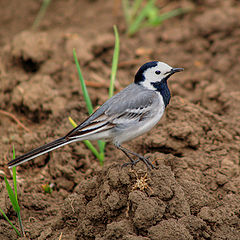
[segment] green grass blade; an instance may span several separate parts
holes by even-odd
[[[92,144],[89,140],[85,140],[83,141],[84,143],[91,151],[99,160],[100,162],[100,157],[101,159],[99,152],[97,150]],[[74,128],[78,126],[77,125],[74,120],[70,117],[68,118],[70,123],[71,123]]]
[[[141,11],[136,17],[132,24],[130,26],[128,30],[128,35],[130,35],[130,36],[136,33],[140,28],[143,23],[143,22],[148,14],[149,10],[150,12],[152,7],[153,9],[154,5],[154,4],[156,0],[149,0],[148,2]]]
[[[12,172],[13,170],[13,178],[14,190],[16,201],[18,202],[17,187],[16,172],[16,167],[13,167]]]
[[[20,238],[21,236],[21,235],[14,225],[12,223],[7,216],[0,207],[0,211],[9,224],[10,224],[15,231]]]
[[[89,140],[85,140],[83,141],[84,143],[91,151],[99,160],[100,161],[101,161],[101,157],[98,151],[97,150],[92,144]]]
[[[20,208],[18,203],[15,197],[15,195],[6,177],[7,176],[4,176],[5,184],[6,184],[6,188],[8,192],[9,197],[13,207],[16,213],[19,213],[20,212]]]
[[[13,178],[14,190],[16,201],[18,202],[17,187],[16,171],[16,167],[13,167],[12,170],[13,174]],[[15,149],[13,144],[13,159],[15,159]]]
[[[23,226],[21,219],[20,211],[20,207],[18,203],[17,188],[16,168],[17,167],[13,167],[13,176],[14,192],[12,189],[6,177],[7,176],[4,176],[4,180],[6,185],[6,188],[8,192],[9,197],[15,212],[17,213],[20,226],[21,231],[23,236],[25,236],[25,234]],[[4,212],[0,209],[1,212],[5,218],[14,229],[19,236],[21,236],[20,234],[8,218]],[[13,145],[13,159],[15,159],[15,149]]]
[[[73,49],[73,53],[74,59],[76,64],[79,77],[79,78],[81,85],[84,97],[89,114],[92,114],[93,110],[93,108],[90,97],[89,96],[85,83],[82,75],[79,63],[77,57],[75,49]],[[103,158],[102,153],[100,156],[99,152],[96,149],[91,143],[90,141],[86,140],[84,140],[85,145],[92,151],[95,156],[99,159],[100,163],[103,161],[104,157]],[[99,142],[98,140],[99,149],[104,151],[104,147],[100,140]]]
[[[76,122],[70,117],[68,117],[69,121],[74,128],[78,127],[77,126]]]
[[[103,140],[98,140],[99,153],[99,157],[98,158],[101,166],[103,166],[104,161],[105,157],[105,148],[106,142],[102,141]]]
[[[133,3],[132,7],[131,8],[131,17],[134,18],[138,11],[141,5],[143,0],[135,0]]]
[[[79,63],[77,58],[76,51],[77,50],[73,49],[73,55],[77,69],[79,78],[81,85],[82,90],[83,92],[84,100],[85,100],[89,115],[92,114],[93,110],[93,108],[92,103],[87,90],[83,77],[81,71]]]
[[[103,166],[104,164],[105,155],[105,151],[103,151],[99,153],[99,160],[100,166]],[[104,150],[105,148],[105,144],[107,144],[103,141],[101,141],[103,144]]]
[[[118,31],[116,26],[114,25],[115,42],[114,52],[113,54],[112,65],[110,81],[109,92],[109,98],[113,96],[114,92],[114,86],[116,78],[116,71],[117,73],[119,55],[120,44]],[[98,144],[100,153],[100,157],[99,162],[100,160],[100,165],[103,165],[103,163],[105,156],[104,157],[105,147],[106,143],[103,141],[98,141]]]
[[[21,231],[23,236],[25,236],[24,228],[22,222],[20,212],[20,210],[18,214],[17,212],[18,218],[18,219]]]
[[[113,54],[112,65],[110,81],[109,94],[109,98],[113,96],[114,90],[114,86],[116,78],[116,76],[118,65],[119,54],[120,44],[118,31],[116,25],[114,25],[114,26],[115,42],[114,52]]]
[[[131,22],[130,8],[129,1],[130,0],[123,0],[122,3],[123,9],[125,20],[127,24],[127,26],[129,26]]]
[[[112,62],[112,67],[110,83],[109,90],[109,97],[113,96],[114,90],[114,86],[118,64],[119,52],[119,46],[120,44],[118,31],[116,26],[114,26],[115,42],[114,52]],[[92,114],[93,110],[92,104],[82,75],[79,63],[77,59],[76,52],[74,48],[73,50],[73,54],[76,65],[82,89],[84,97],[87,107],[89,114]],[[99,140],[98,143],[99,149],[99,153],[96,149],[91,143],[90,141],[86,140],[84,142],[87,147],[93,152],[95,156],[99,159],[100,165],[103,165],[104,159],[105,157],[104,154],[106,142]],[[77,126],[75,122],[69,117],[69,120],[73,126],[73,128]],[[126,0],[125,3],[129,3]]]
[[[20,212],[20,208],[18,202],[17,186],[16,170],[16,167],[13,167],[12,172],[13,170],[13,183],[14,187],[15,199],[17,204],[19,208],[19,212],[17,212],[18,218],[19,223],[21,231],[23,236],[25,236],[24,228],[22,222]],[[13,144],[13,159],[15,159],[15,149]]]
[[[43,0],[42,3],[42,4],[38,13],[33,23],[32,27],[33,29],[37,29],[46,12],[49,5],[51,1],[52,0]]]
[[[15,159],[15,148],[13,144],[13,159]]]
[[[124,0],[122,1],[124,16],[125,16],[125,20],[127,24],[128,29],[129,27],[132,23],[132,22],[138,11],[141,5],[143,0],[134,0],[132,4],[129,3],[129,0]]]
[[[104,152],[106,142],[101,140],[98,140],[98,142],[100,153],[103,152]]]
[[[156,26],[160,24],[164,21],[171,18],[181,15],[189,11],[189,9],[177,8],[179,9],[175,9],[171,11],[164,13],[160,15],[155,19],[147,24],[149,25],[147,26]]]

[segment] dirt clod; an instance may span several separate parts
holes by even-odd
[[[185,71],[171,77],[168,82],[172,97],[163,117],[156,127],[143,136],[126,143],[126,147],[147,157],[157,168],[149,172],[143,163],[138,163],[133,170],[129,167],[121,168],[122,164],[129,160],[111,144],[106,145],[105,161],[103,168],[83,143],[74,143],[17,167],[19,201],[26,237],[21,239],[131,240],[220,239],[234,240],[239,239],[240,179],[239,172],[240,160],[240,88],[239,81],[240,23],[239,18],[240,4],[237,0],[222,1],[218,0],[196,1],[164,1],[164,12],[176,7],[192,6],[191,11],[183,15],[169,19],[156,27],[143,28],[130,38],[124,32],[126,28],[121,7],[116,1],[52,1],[43,20],[35,31],[29,30],[39,9],[41,1],[26,0],[22,2],[11,0],[5,7],[3,3],[0,9],[0,109],[12,114],[31,131],[20,128],[18,124],[6,115],[0,113],[0,135],[1,145],[0,206],[18,229],[18,221],[8,197],[2,173],[6,173],[12,186],[11,175],[6,166],[12,155],[11,149],[14,144],[17,156],[64,135],[73,128],[68,120],[69,115],[79,124],[88,116],[71,50],[76,49],[83,76],[88,86],[89,93],[95,108],[107,100],[114,41],[113,24],[118,26],[121,46],[116,85],[116,93],[132,82],[137,69],[144,63],[150,60],[160,60],[174,67],[183,67]],[[17,239],[16,233],[0,214],[0,240]],[[44,193],[41,185],[54,184],[52,194]]]

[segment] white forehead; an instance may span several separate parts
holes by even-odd
[[[159,76],[163,75],[167,72],[168,72],[173,68],[167,64],[163,62],[158,62],[156,66],[155,67],[151,67],[147,69],[146,69],[144,73],[145,77],[154,77],[159,78]],[[160,75],[156,75],[155,72],[155,71],[159,71],[161,72]]]
[[[172,69],[172,67],[167,64],[163,62],[158,62],[157,66],[156,66],[161,72],[161,70],[165,72],[166,71],[168,71]]]
[[[150,76],[151,75],[155,75],[155,71],[157,71],[157,70],[161,72],[161,74],[165,74],[165,73],[170,71],[173,68],[167,64],[163,62],[158,62],[156,66],[155,67],[151,67],[145,70],[144,74],[146,77],[146,75]],[[158,77],[157,75],[156,77]]]

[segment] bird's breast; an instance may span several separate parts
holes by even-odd
[[[159,121],[163,115],[165,108],[165,106],[163,98],[161,94],[157,92],[158,101],[156,101],[156,104],[153,104],[150,114],[145,118],[141,121],[136,122],[125,128],[122,128],[114,138],[113,142],[120,144],[124,142],[128,141],[142,135],[143,134],[151,130]]]

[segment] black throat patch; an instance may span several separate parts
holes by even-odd
[[[163,79],[159,82],[151,82],[152,86],[156,89],[156,91],[160,92],[161,96],[162,95],[165,107],[166,108],[169,103],[171,98],[171,94],[167,84],[167,79],[169,78],[165,78]]]

